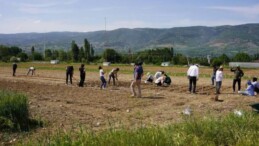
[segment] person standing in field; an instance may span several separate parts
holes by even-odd
[[[108,84],[110,84],[111,77],[113,80],[113,85],[115,85],[115,78],[118,82],[118,75],[117,74],[119,70],[119,68],[113,68],[109,74],[109,77]]]
[[[73,66],[67,66],[66,71],[66,83],[68,86],[68,78],[70,81],[71,86],[72,85],[72,81],[74,70]]]
[[[216,77],[216,73],[217,69],[218,69],[216,65],[213,66],[213,71],[211,76],[212,86],[214,86],[215,79]]]
[[[84,86],[85,76],[85,67],[84,66],[86,65],[82,64],[81,65],[80,69],[79,67],[80,74],[80,78],[79,87],[83,87]]]
[[[16,70],[17,68],[17,64],[15,63],[14,62],[12,68],[13,66],[13,76],[15,76]]]
[[[131,87],[132,97],[133,97],[137,95],[137,97],[141,98],[141,79],[143,75],[144,70],[143,72],[142,62],[138,63],[137,63],[134,69],[134,79],[131,84],[130,89]],[[135,86],[137,86],[138,90],[138,96],[135,91]]]
[[[105,89],[106,87],[106,80],[104,76],[105,72],[103,70],[101,66],[100,65],[98,69],[99,69],[100,78],[101,82],[101,86],[100,87],[101,89]]]
[[[188,70],[187,72],[187,76],[189,80],[189,91],[190,93],[194,93],[195,95],[196,91],[196,85],[199,75],[199,71],[198,64],[194,65],[191,65]]]
[[[220,94],[220,90],[222,85],[223,75],[223,66],[220,66],[218,70],[217,69],[215,78],[216,84],[216,94]],[[214,99],[217,100],[219,99]]]
[[[238,84],[238,91],[240,91],[241,87],[241,79],[244,75],[243,71],[240,69],[240,66],[235,67],[237,68],[231,68],[231,72],[234,72],[233,87],[233,92],[237,91],[235,90],[236,88],[235,87],[237,82]]]

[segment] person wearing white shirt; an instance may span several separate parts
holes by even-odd
[[[216,72],[216,76],[215,80],[216,82],[216,94],[220,94],[220,90],[222,85],[223,75],[223,66],[220,66],[218,70]]]
[[[106,79],[104,77],[105,72],[103,70],[101,66],[100,65],[98,69],[99,69],[100,78],[101,82],[101,86],[100,87],[101,89],[105,89],[106,87]]]
[[[199,75],[199,71],[198,64],[194,65],[191,65],[188,70],[187,72],[187,76],[189,80],[189,92],[192,93],[196,93],[196,83],[198,79]]]
[[[156,79],[157,79],[163,75],[164,73],[164,71],[157,71],[154,76],[155,78]]]
[[[155,80],[155,84],[158,86],[162,86],[164,82],[165,78],[165,76],[163,75],[161,76],[157,79]]]

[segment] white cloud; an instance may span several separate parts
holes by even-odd
[[[33,21],[34,24],[38,24],[41,23],[41,20],[37,20]]]
[[[250,17],[254,17],[259,16],[259,4],[251,6],[235,6],[231,7],[225,6],[221,6],[209,7],[210,9],[221,10],[233,12],[237,13]]]
[[[4,15],[0,14],[0,18],[1,17]]]

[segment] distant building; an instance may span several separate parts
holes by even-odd
[[[259,63],[257,62],[229,62],[229,67],[233,67],[240,66],[242,68],[259,68]]]
[[[58,64],[59,62],[59,60],[51,60],[50,63],[53,64]]]
[[[111,62],[103,62],[103,66],[110,66],[111,64]]]
[[[161,66],[171,66],[171,63],[169,62],[163,62],[162,61]]]

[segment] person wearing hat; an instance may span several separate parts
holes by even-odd
[[[236,68],[231,68],[231,72],[234,72],[233,86],[232,86],[233,88],[233,92],[237,91],[235,90],[236,88],[235,87],[237,82],[238,84],[238,91],[240,91],[241,87],[241,79],[244,75],[243,71],[241,70],[239,65],[238,64]]]
[[[113,68],[109,74],[109,77],[108,84],[110,84],[111,77],[113,80],[113,85],[115,85],[115,78],[118,82],[118,75],[117,74],[119,70],[119,68]]]
[[[254,86],[253,86],[251,81],[249,79],[247,82],[247,87],[245,91],[238,91],[238,93],[243,95],[250,96],[254,96]]]
[[[189,80],[189,92],[192,93],[196,93],[196,83],[198,79],[199,75],[199,69],[197,64],[195,65],[191,65],[188,70],[187,72],[187,76]]]
[[[217,69],[215,78],[216,84],[216,94],[220,94],[220,90],[222,85],[223,75],[223,66],[220,66],[218,70]],[[214,99],[217,100],[219,99]]]

